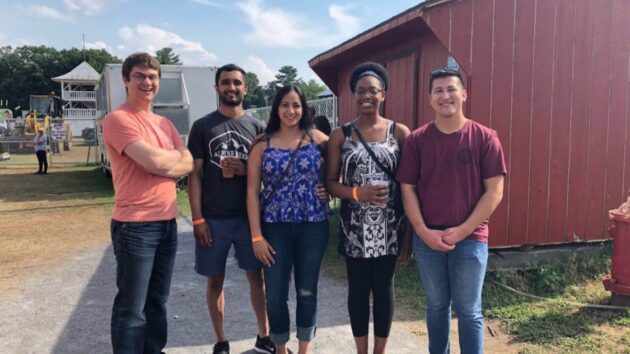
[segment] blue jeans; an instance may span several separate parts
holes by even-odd
[[[426,295],[427,308],[426,317],[429,340],[429,353],[434,354],[446,354],[450,352],[449,338],[451,314],[451,302],[454,304],[458,320],[459,338],[461,353],[483,353],[484,334],[483,329],[483,317],[481,307],[482,288],[488,259],[488,244],[476,240],[466,239],[457,244],[454,250],[449,252],[443,252],[432,250],[414,233],[413,242],[414,255],[421,278],[423,288]]]
[[[167,341],[167,321],[165,305],[168,297],[177,246],[177,222],[173,219],[168,221],[148,222],[122,222],[111,220],[111,236],[117,263],[117,281],[118,292],[115,298],[112,312],[111,327],[113,353],[160,353]]]
[[[263,223],[262,228],[263,234],[275,251],[274,259],[275,263],[270,267],[264,267],[264,276],[266,291],[266,296],[271,340],[278,345],[289,341],[290,323],[288,302],[289,284],[293,266],[297,307],[296,314],[297,338],[301,341],[310,341],[315,335],[317,308],[317,290],[320,267],[327,245],[329,236],[328,221],[321,222],[285,223]]]

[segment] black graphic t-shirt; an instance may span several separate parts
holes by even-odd
[[[202,194],[202,215],[207,218],[221,218],[246,216],[246,176],[236,175],[232,178],[223,178],[220,163],[221,156],[238,157],[243,163],[247,163],[248,155],[250,146],[255,137],[262,133],[264,129],[263,124],[247,113],[241,117],[237,118],[226,117],[216,111],[194,122],[189,135],[188,147],[194,159],[203,159]]]

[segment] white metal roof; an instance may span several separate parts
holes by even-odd
[[[100,75],[91,65],[84,61],[72,70],[64,75],[52,78],[53,81],[59,82],[63,81],[68,82],[87,82],[95,84],[100,80]]]

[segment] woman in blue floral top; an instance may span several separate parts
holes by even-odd
[[[291,271],[293,267],[297,301],[296,320],[300,354],[306,354],[315,334],[317,306],[317,287],[321,262],[327,245],[329,235],[327,218],[330,212],[325,191],[320,183],[320,170],[323,165],[323,157],[328,138],[325,134],[310,128],[306,101],[298,86],[289,85],[280,89],[274,99],[265,135],[252,146],[248,162],[248,178],[247,207],[255,255],[264,265],[266,294],[271,340],[275,343],[278,354],[286,354],[290,328],[289,310],[287,304]]]

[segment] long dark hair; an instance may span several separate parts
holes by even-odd
[[[280,129],[280,119],[278,111],[283,97],[287,94],[292,91],[296,92],[300,98],[300,102],[302,107],[302,115],[299,122],[299,128],[305,131],[311,127],[311,120],[308,111],[308,107],[306,99],[301,90],[297,85],[290,84],[282,87],[276,94],[274,98],[268,122],[266,127],[265,132],[268,135],[272,134]]]

